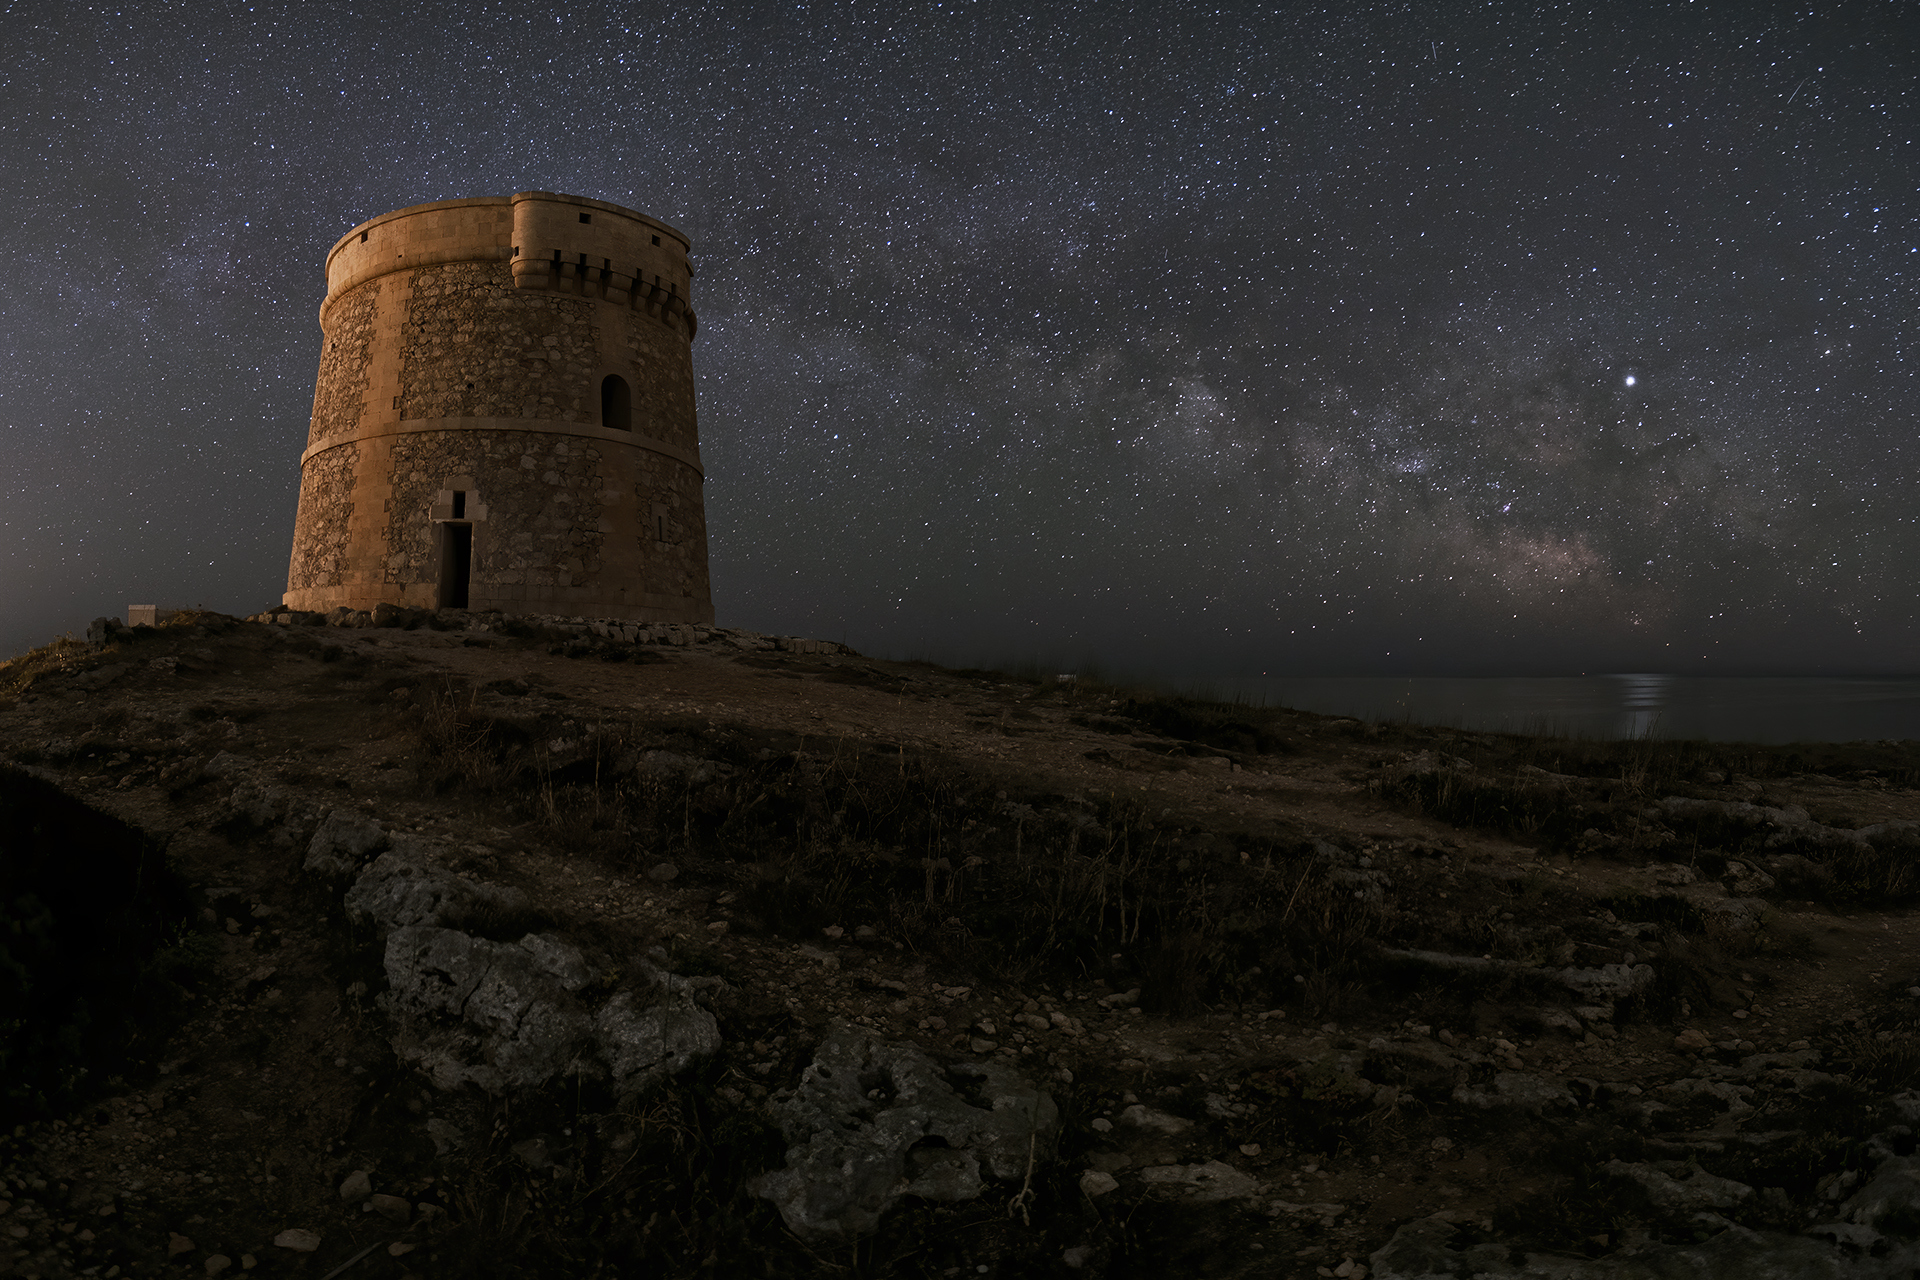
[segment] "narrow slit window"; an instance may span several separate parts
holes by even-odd
[[[591,214],[582,212],[577,216],[580,224],[591,224]]]
[[[658,247],[661,243],[659,235],[651,235],[651,244]]]
[[[359,239],[363,243],[368,242],[369,233],[365,231],[360,233]]]
[[[452,497],[452,519],[464,519],[466,515],[467,492],[463,491],[454,491]]]
[[[602,425],[612,429],[627,431],[632,429],[632,404],[631,389],[626,380],[618,375],[607,375],[602,382],[601,391]]]

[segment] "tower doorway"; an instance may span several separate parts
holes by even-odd
[[[440,526],[442,539],[437,607],[464,609],[469,607],[472,564],[473,524],[444,522]]]

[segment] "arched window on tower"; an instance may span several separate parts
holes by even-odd
[[[632,397],[630,387],[626,380],[618,375],[608,375],[602,380],[601,393],[601,409],[602,425],[609,428],[631,431],[632,427]]]

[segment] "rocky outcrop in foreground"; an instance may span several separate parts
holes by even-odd
[[[796,1087],[774,1099],[772,1110],[790,1146],[786,1167],[757,1179],[753,1190],[776,1204],[789,1228],[805,1236],[850,1238],[875,1230],[885,1212],[908,1196],[947,1202],[971,1200],[983,1192],[983,1176],[1030,1187],[1035,1172],[1049,1161],[1060,1118],[1052,1098],[1015,1072],[996,1063],[958,1062],[943,1068],[915,1046],[884,1042],[857,1028],[841,1026],[822,1041]]]
[[[89,946],[112,933],[105,869],[147,886],[162,843],[182,900],[142,915],[157,952],[70,965],[36,917],[2,938],[35,988],[72,973],[137,973],[160,1015],[122,1009],[132,1048],[90,1078],[50,1058],[36,1077],[76,1099],[59,1117],[0,1131],[0,1264],[22,1274],[280,1273],[813,1274],[852,1256],[873,1276],[1023,1274],[1393,1277],[1815,1277],[1894,1274],[1917,1264],[1920,1102],[1910,1093],[1920,990],[1905,899],[1920,839],[1920,748],[1880,743],[1816,753],[1546,742],[1348,721],[858,658],[831,644],[713,629],[391,611],[112,628],[0,672],[0,781],[114,814],[124,857],[72,856],[63,837],[33,858]]]

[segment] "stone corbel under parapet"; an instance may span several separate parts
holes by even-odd
[[[511,271],[516,288],[550,291],[591,298],[647,314],[692,338],[698,324],[689,306],[690,280],[686,237],[665,224],[615,205],[545,192],[521,192],[512,197]]]
[[[594,266],[585,254],[577,254],[570,261],[560,249],[531,253],[524,244],[511,262],[515,288],[549,291],[594,299],[644,313],[676,329],[683,330],[690,342],[697,332],[697,317],[673,283],[662,283],[658,275],[649,283],[637,267],[630,275],[613,266],[610,259],[603,259],[603,265]]]

